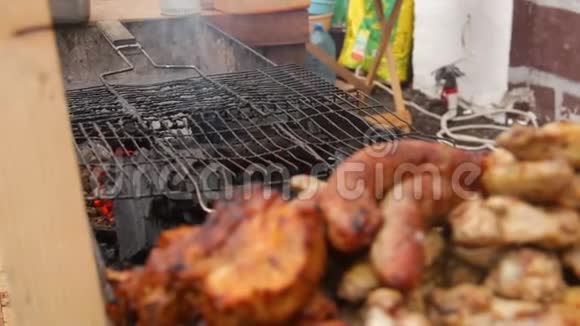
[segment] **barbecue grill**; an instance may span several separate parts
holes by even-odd
[[[345,93],[324,80],[296,65],[267,66],[245,71],[208,75],[196,66],[161,65],[137,42],[119,45],[108,39],[109,43],[130,67],[100,74],[101,85],[67,91],[71,123],[89,212],[117,217],[114,223],[119,240],[121,260],[133,257],[154,242],[158,232],[176,222],[167,220],[168,215],[186,214],[179,222],[196,222],[202,213],[211,211],[211,202],[229,192],[234,187],[253,182],[260,182],[276,188],[284,188],[291,176],[311,172],[322,178],[326,177],[340,161],[368,144],[394,140],[401,137],[422,137],[419,133],[404,134],[393,125],[374,117],[389,112],[388,108],[362,93]],[[114,75],[125,73],[133,68],[125,53],[126,49],[145,58],[153,68],[193,71],[194,76],[153,83],[119,83],[110,81]]]
[[[314,166],[321,166],[321,177],[332,169],[338,160],[373,142],[391,140],[401,136],[396,129],[371,122],[373,115],[386,109],[371,98],[362,99],[343,92],[316,76],[296,66],[282,66],[262,70],[192,78],[149,85],[118,85],[114,87],[117,96],[103,86],[68,92],[73,131],[81,162],[92,180],[106,179],[108,185],[115,186],[100,188],[98,193],[88,194],[87,199],[102,198],[138,198],[162,195],[177,195],[194,192],[200,204],[204,206],[204,193],[219,191],[223,186],[209,185],[201,179],[203,171],[212,168],[238,185],[246,168],[259,166],[284,169],[292,175],[308,172]],[[119,177],[136,178],[129,171],[139,172],[146,186],[134,194],[119,193]]]

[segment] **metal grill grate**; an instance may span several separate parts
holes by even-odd
[[[150,85],[113,85],[114,93],[105,86],[69,91],[68,96],[72,125],[87,199],[100,198],[137,198],[161,195],[179,195],[197,193],[200,200],[209,193],[222,191],[226,185],[244,183],[251,174],[246,171],[260,167],[269,171],[280,170],[276,177],[260,181],[272,184],[281,184],[291,175],[308,172],[315,166],[320,175],[328,174],[340,159],[371,143],[400,138],[394,127],[371,123],[372,115],[388,112],[386,108],[376,101],[361,94],[349,95],[299,66],[289,65],[254,71],[199,77]],[[415,133],[406,136],[421,136]]]

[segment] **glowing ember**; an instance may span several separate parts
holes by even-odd
[[[97,209],[100,214],[106,218],[109,223],[113,223],[114,218],[113,213],[113,201],[111,200],[102,200],[96,199],[94,200],[93,201],[93,206]]]
[[[92,201],[92,206],[96,209],[100,216],[104,217],[109,225],[114,225],[113,200],[109,199],[96,199]],[[130,156],[135,154],[135,150],[126,150],[120,147],[115,149],[115,156],[120,157],[125,157]],[[98,169],[92,171],[98,175],[98,180],[101,185],[105,184],[105,180],[107,176],[106,171]]]

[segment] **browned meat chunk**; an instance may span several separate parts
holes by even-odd
[[[178,325],[193,320],[199,313],[211,325],[232,325],[273,324],[288,321],[304,307],[316,289],[325,267],[326,252],[323,225],[314,208],[284,201],[278,193],[267,199],[261,189],[257,188],[251,194],[239,195],[233,202],[220,203],[205,225],[198,228],[183,228],[162,234],[158,247],[153,251],[144,268],[124,274],[124,279],[117,278],[117,294],[121,308],[136,316],[140,326]]]
[[[520,160],[530,160],[534,161],[554,159],[564,159],[571,163],[575,168],[580,168],[580,124],[563,121],[549,124],[539,129],[530,128],[530,127],[517,126],[499,136],[496,140],[498,145],[510,151]]]
[[[453,239],[457,244],[465,246],[490,246],[516,244],[536,244],[548,248],[563,248],[580,242],[580,217],[578,212],[573,209],[536,207],[514,198],[496,196],[486,199],[481,199],[465,202],[452,212],[449,219],[453,230]]]
[[[567,162],[555,160],[557,161],[525,162],[519,162],[491,167],[485,171],[482,180],[485,190],[493,195],[499,195],[512,196],[539,203],[561,203],[563,200],[563,194],[566,193],[569,197],[574,195],[569,192],[574,186],[574,171]],[[580,201],[580,197],[575,199]]]
[[[485,284],[496,293],[506,298],[528,301],[538,301],[549,302],[561,297],[566,286],[563,279],[562,272],[562,266],[557,256],[555,255],[532,249],[522,249],[512,251],[507,254],[501,259],[497,267],[491,272],[486,281]]]
[[[576,275],[576,276],[580,278],[580,244],[578,244],[578,245],[570,249],[564,253],[563,260],[564,264],[572,269]]]

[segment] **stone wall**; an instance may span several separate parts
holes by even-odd
[[[510,80],[511,86],[529,85],[535,92],[536,100],[536,112],[543,121],[550,121],[564,119],[580,120],[580,38],[577,33],[580,29],[580,1],[570,0],[514,0],[514,13],[511,56],[510,61]]]

